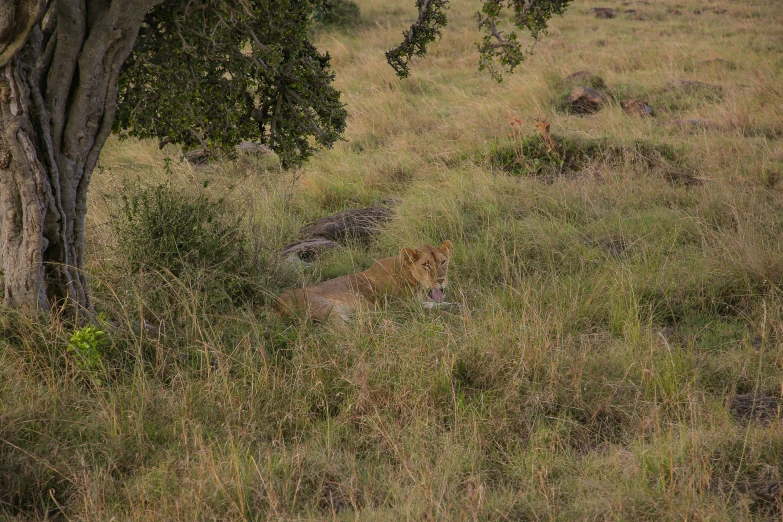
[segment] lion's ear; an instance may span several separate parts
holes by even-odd
[[[450,257],[452,253],[453,245],[451,241],[447,239],[443,243],[440,248],[441,251],[448,257]]]
[[[413,249],[407,248],[402,248],[401,253],[402,259],[409,264],[413,264],[419,256],[419,253]]]

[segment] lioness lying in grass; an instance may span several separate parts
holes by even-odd
[[[432,303],[439,304],[444,302],[444,291],[448,281],[447,275],[448,261],[452,251],[452,242],[447,240],[438,248],[428,245],[424,245],[414,249],[404,247],[397,256],[378,260],[368,269],[360,273],[344,275],[306,288],[288,290],[279,295],[275,303],[275,310],[282,315],[288,315],[296,310],[304,310],[310,318],[320,321],[328,321],[339,327],[343,326],[353,312],[364,302],[374,306],[385,296],[403,297],[413,295],[420,289],[426,292],[428,300]]]

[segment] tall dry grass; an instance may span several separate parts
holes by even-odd
[[[109,140],[91,191],[89,275],[108,344],[98,346],[103,368],[99,373],[69,349],[75,329],[55,316],[46,321],[0,310],[0,518],[11,520],[779,520],[783,442],[779,406],[783,360],[783,194],[778,180],[783,173],[782,12],[773,1],[605,4],[618,12],[613,20],[596,20],[585,1],[575,1],[524,65],[498,85],[476,70],[473,1],[453,1],[450,28],[406,80],[397,80],[382,58],[411,18],[410,6],[363,0],[359,26],[317,33],[316,42],[330,53],[350,116],[345,142],[319,154],[299,172],[282,172],[273,157],[247,157],[197,168],[179,160],[180,151],[146,142]],[[461,314],[443,317],[427,314],[414,303],[391,303],[377,311],[361,310],[347,331],[271,316],[268,301],[283,288],[363,269],[400,248],[445,239],[455,242],[449,297],[464,303]],[[230,274],[204,270],[175,275],[165,265],[129,270],[128,244],[115,229],[121,187],[166,185],[186,203],[202,195],[214,202],[235,240],[259,259],[245,295],[214,291]],[[396,199],[395,216],[375,242],[325,254],[310,268],[291,267],[277,255],[304,224],[330,213]],[[654,119],[628,118],[614,100],[598,114],[582,118],[560,112],[564,76],[584,68],[603,77],[612,97],[642,97],[657,109]],[[516,167],[514,152],[535,137],[538,117],[546,118],[563,150],[600,152],[574,170],[558,168],[559,157],[540,156],[538,175]],[[719,96],[670,91],[669,82],[683,78],[722,86]],[[748,418],[731,405],[736,395],[766,398]],[[676,127],[668,119],[709,118],[713,128]],[[521,136],[509,124],[514,117],[523,121]]]

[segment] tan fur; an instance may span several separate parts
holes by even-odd
[[[415,249],[403,248],[397,256],[378,260],[368,269],[359,273],[345,275],[305,288],[288,290],[279,295],[275,303],[275,310],[282,315],[289,315],[296,310],[304,310],[310,318],[320,321],[328,321],[337,326],[343,326],[357,308],[364,303],[374,306],[385,296],[404,297],[413,295],[420,289],[427,293],[433,289],[443,290],[448,283],[447,272],[449,258],[452,252],[452,242],[446,239],[439,249],[426,244]]]

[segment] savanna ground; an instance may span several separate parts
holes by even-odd
[[[181,152],[146,142],[109,140],[95,174],[91,196],[89,268],[100,326],[78,330],[55,317],[46,323],[7,310],[0,312],[0,518],[7,520],[684,520],[781,519],[783,428],[778,405],[783,383],[783,157],[783,10],[776,1],[574,2],[523,66],[500,85],[476,70],[474,1],[453,0],[449,30],[406,80],[397,80],[383,58],[411,17],[411,6],[377,0],[363,0],[359,25],[317,32],[317,45],[329,50],[350,115],[345,141],[296,172],[281,172],[274,157],[243,157],[198,168],[181,161]],[[391,303],[378,312],[361,312],[346,331],[271,316],[270,299],[282,289],[366,268],[373,260],[425,242],[437,244],[447,237],[455,243],[448,298],[464,303],[462,314],[444,317],[427,314],[414,303]],[[276,255],[303,225],[328,213],[394,200],[395,216],[377,240],[322,256],[312,268],[299,269]],[[580,117],[562,111],[566,75],[585,68],[602,77],[611,104],[596,115]],[[657,111],[652,119],[625,116],[616,100],[642,97]],[[549,122],[556,148],[548,151],[534,121],[541,116]],[[673,87],[671,80],[699,80],[723,89]],[[615,19],[596,19],[589,7],[615,7]],[[711,120],[709,127],[667,123],[688,117]],[[744,410],[731,401],[738,393],[748,401]]]

